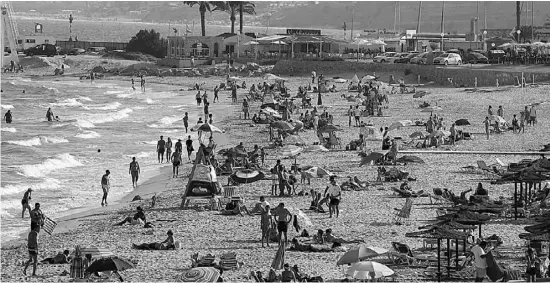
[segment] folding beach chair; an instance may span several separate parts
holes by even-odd
[[[398,261],[394,263],[399,263],[399,262],[414,266],[419,264],[422,262],[428,262],[431,256],[432,255],[413,255],[412,251],[408,245],[397,242],[391,242],[392,246],[394,249],[396,253],[393,254],[394,258],[398,257]]]
[[[440,188],[433,188],[433,194],[431,194],[429,195],[431,204],[443,204],[447,202],[449,202],[450,201],[446,198],[444,196],[443,190]]]
[[[394,217],[394,222],[399,225],[403,224],[407,219],[410,219],[410,216],[412,208],[413,202],[412,198],[407,198],[405,203],[403,207],[400,209],[395,208],[393,209],[397,212]]]
[[[220,257],[220,263],[219,261],[220,268],[222,268],[224,270],[228,270],[237,269],[239,266],[238,261],[237,263],[236,253],[232,252],[224,254]]]
[[[57,223],[48,217],[46,216],[44,220],[43,230],[49,234],[50,235],[52,234],[57,224]]]
[[[485,162],[480,160],[481,161],[477,161],[477,166],[478,164],[479,170],[480,168],[485,175],[485,176],[491,179],[495,179],[499,176],[491,167],[487,166]]]

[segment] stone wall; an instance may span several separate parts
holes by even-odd
[[[423,80],[433,81],[439,84],[449,85],[448,78],[452,78],[455,84],[473,87],[475,78],[477,77],[478,86],[495,86],[497,78],[500,85],[514,85],[516,81],[515,77],[521,77],[521,72],[510,72],[494,70],[481,70],[468,68],[454,67],[441,67],[430,65],[388,64],[362,63],[346,61],[301,61],[279,60],[271,72],[280,75],[310,75],[313,70],[320,74],[330,74],[355,72],[359,74],[372,74],[373,72],[390,73],[394,74],[396,79],[405,76],[405,70],[408,69],[411,71],[409,76],[415,76],[420,75]],[[532,80],[532,75],[535,74],[535,82],[550,81],[550,73],[532,73],[527,72],[523,74],[529,84]]]

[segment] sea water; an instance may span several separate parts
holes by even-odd
[[[187,139],[182,120],[185,112],[189,112],[191,126],[203,110],[194,103],[195,91],[179,91],[179,87],[147,83],[147,91],[132,90],[129,78],[123,78],[119,81],[111,80],[81,81],[76,78],[46,79],[2,78],[1,110],[3,116],[8,109],[13,112],[13,123],[1,123],[1,236],[3,242],[29,230],[29,212],[21,219],[21,198],[28,188],[33,188],[31,207],[38,201],[45,214],[54,219],[70,214],[70,209],[90,205],[100,206],[102,193],[100,182],[105,170],[111,170],[110,198],[125,195],[133,190],[128,168],[132,157],[136,157],[143,170],[154,170],[157,164],[156,144],[160,136],[170,137],[175,145],[178,138]],[[45,115],[49,107],[60,118],[60,122],[47,122]],[[223,106],[212,104],[212,110]],[[198,135],[190,132],[195,141]],[[194,147],[199,148],[196,141]]]

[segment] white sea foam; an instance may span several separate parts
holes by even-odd
[[[20,184],[7,185],[1,188],[3,196],[8,195],[19,194],[25,192],[28,188],[32,188],[35,191],[39,191],[50,190],[59,188],[61,184],[59,180],[52,178],[45,178],[43,182],[35,184],[30,184],[26,183]],[[17,204],[18,208],[20,205],[18,202]],[[7,208],[3,207],[5,209]]]
[[[162,132],[164,133],[175,133],[181,131],[177,129],[173,129],[175,130],[166,130]]]
[[[92,99],[88,97],[83,96],[79,96],[78,99],[85,101],[92,101]]]
[[[28,140],[12,141],[7,141],[7,143],[15,144],[17,145],[30,147],[31,146],[38,146],[46,144],[48,144],[67,143],[69,141],[62,137],[55,137],[57,136],[52,137],[40,136],[38,137],[32,138]]]
[[[90,139],[97,138],[101,136],[101,135],[94,131],[88,131],[86,130],[74,136],[77,138],[88,139]]]
[[[139,153],[131,155],[127,155],[127,157],[145,158],[148,157],[152,154],[149,152],[139,152]]]
[[[53,87],[46,87],[48,90],[56,94],[59,94],[60,93],[58,89]]]
[[[150,98],[147,98],[143,101],[148,104],[152,104],[156,102],[157,101],[155,101]]]
[[[165,116],[158,121],[158,123],[151,124],[147,125],[148,127],[153,128],[166,127],[171,125],[175,122],[176,122],[180,120],[180,118],[176,116]]]
[[[188,105],[182,104],[184,105],[176,105],[168,106],[171,108],[182,108],[189,107],[189,105]]]
[[[80,106],[84,105],[75,98],[69,98],[60,102],[54,103],[50,103],[51,106],[63,106],[67,107],[76,106]]]
[[[19,166],[19,167],[24,175],[30,177],[45,177],[49,173],[58,169],[70,168],[80,166],[84,165],[73,156],[67,153],[63,153],[53,158],[45,160],[43,163],[30,165],[23,165]]]
[[[77,119],[76,122],[73,122],[74,125],[80,128],[93,128],[96,126],[93,123],[87,120],[85,120]]]
[[[113,121],[123,119],[128,117],[129,113],[133,112],[133,110],[129,108],[125,108],[116,112],[106,113],[102,113],[90,115],[92,117],[88,119],[94,122],[95,124],[100,123],[112,122]]]
[[[121,105],[121,103],[117,102],[112,102],[112,103],[90,106],[92,105],[86,106],[82,106],[86,109],[91,110],[89,109],[102,110],[114,110],[120,107]]]
[[[14,133],[18,131],[14,128],[6,127],[2,127],[1,129],[0,127],[0,131],[5,132],[10,132]]]
[[[15,107],[12,105],[0,105],[1,108],[4,109],[12,109]]]

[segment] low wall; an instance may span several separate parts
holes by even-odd
[[[465,67],[441,67],[430,65],[390,64],[365,63],[345,61],[301,61],[279,60],[273,68],[272,73],[280,75],[310,75],[313,70],[318,74],[348,73],[356,71],[357,75],[376,72],[387,73],[393,73],[396,79],[405,76],[405,70],[410,69],[410,75],[416,76],[420,75],[422,79],[435,82],[439,84],[448,84],[448,78],[452,78],[456,84],[470,87],[474,87],[474,78],[477,77],[478,86],[495,86],[497,78],[500,85],[514,85],[516,76],[521,78],[521,72],[515,72],[494,70],[463,68]],[[531,82],[534,74],[536,82],[546,81],[550,81],[550,72],[546,73],[537,73],[523,72],[527,82]]]
[[[56,45],[60,47],[60,48],[64,50],[68,49],[77,48],[85,49],[86,50],[91,47],[105,47],[106,50],[125,50],[128,43],[126,42],[100,42],[80,41],[56,41]]]

